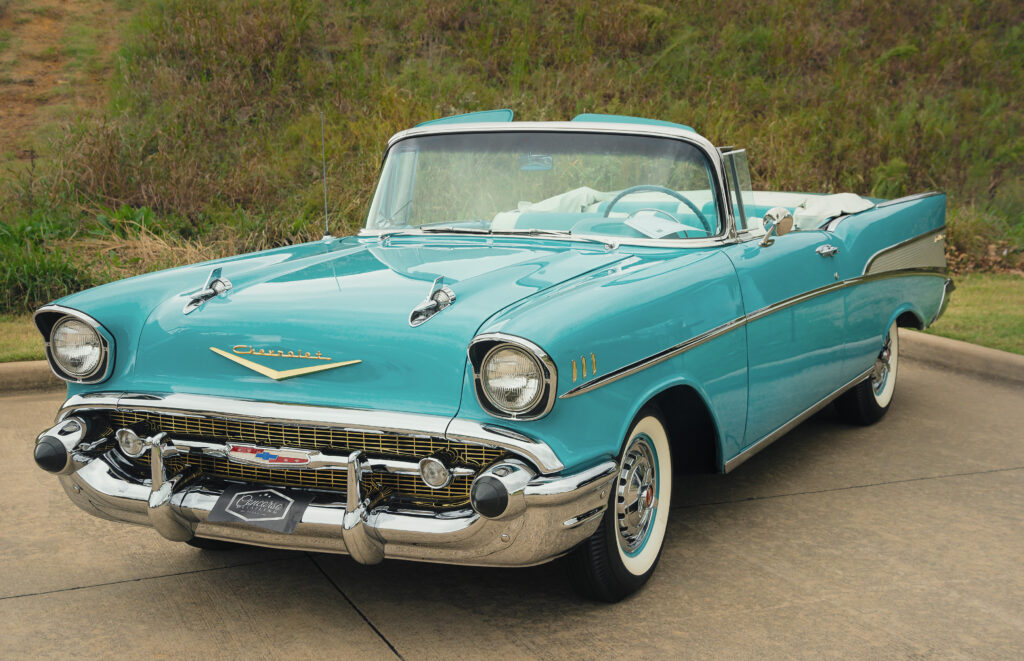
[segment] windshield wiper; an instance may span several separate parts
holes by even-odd
[[[544,237],[557,237],[561,238],[566,237],[576,240],[600,244],[610,250],[614,250],[618,248],[618,243],[611,240],[604,240],[593,237],[574,234],[569,230],[549,230],[532,228],[530,229],[501,231],[500,234],[505,234],[535,236]]]
[[[432,233],[448,233],[471,234],[489,235],[495,233],[490,229],[443,226],[426,226],[419,229],[423,232]]]
[[[418,228],[418,231],[425,233],[442,233],[465,234],[487,236],[526,236],[566,238],[603,245],[606,249],[613,250],[618,248],[618,243],[610,240],[604,240],[593,237],[574,234],[568,230],[548,230],[535,228],[521,229],[495,230],[491,229],[444,226],[427,226]],[[381,235],[387,238],[404,232],[400,231]]]

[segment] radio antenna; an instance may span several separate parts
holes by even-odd
[[[324,239],[330,238],[331,236],[329,231],[328,216],[327,189],[326,172],[325,143],[324,114],[321,109],[321,137],[322,159],[322,175],[324,199],[324,220],[325,224]]]

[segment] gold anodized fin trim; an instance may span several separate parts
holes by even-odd
[[[211,351],[262,375],[277,381],[355,364],[362,362],[361,360],[354,360],[279,371],[214,347],[209,347]]]

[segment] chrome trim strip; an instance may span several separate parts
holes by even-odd
[[[856,212],[847,214],[843,214],[827,220],[820,228],[825,231],[831,232],[835,230],[839,223],[848,218],[880,208],[914,201],[925,198],[944,194],[937,191],[916,194],[882,202],[870,208]]]
[[[873,254],[866,262],[863,274],[868,275],[874,262],[880,257],[886,254],[897,250],[915,242],[937,234],[941,234],[946,232],[946,225],[941,227],[918,235],[882,249]],[[937,267],[927,267],[931,269]]]
[[[448,416],[354,409],[246,400],[214,396],[175,393],[161,394],[109,392],[72,395],[62,406],[56,418],[59,422],[76,411],[111,409],[141,411],[174,415],[193,415],[277,424],[308,424],[364,431],[415,436],[430,436],[508,450],[529,460],[544,474],[559,472],[565,467],[547,444],[518,432]]]
[[[942,296],[935,315],[929,324],[929,326],[935,323],[945,312],[950,302],[950,295],[956,288],[955,284],[952,278],[947,278],[946,282],[943,287]]]
[[[446,439],[509,450],[529,460],[544,474],[558,473],[564,469],[564,465],[553,451],[547,444],[520,433],[491,424],[484,424],[460,418],[453,418],[450,423],[444,436]]]
[[[527,486],[525,492],[527,496],[537,495],[552,496],[567,495],[575,492],[591,484],[606,483],[620,471],[617,461],[611,460],[605,460],[598,464],[571,476],[547,477],[534,478]]]
[[[593,380],[571,389],[562,394],[558,399],[568,399],[604,386],[658,364],[688,351],[737,328],[773,313],[819,296],[868,281],[902,277],[920,276],[947,277],[947,269],[935,268],[918,268],[864,275],[827,285],[783,300],[767,306],[742,317],[734,319],[688,340],[609,372]]]
[[[885,201],[877,204],[874,208],[883,208],[889,206],[915,201],[926,198],[944,194],[938,191],[927,191],[929,192],[920,193]]]
[[[467,349],[468,358],[473,371],[474,390],[479,405],[488,413],[497,417],[512,420],[536,420],[548,414],[553,406],[556,399],[558,382],[556,365],[549,355],[540,347],[534,343],[521,337],[504,333],[496,332],[478,335],[471,340]],[[510,344],[526,350],[538,361],[542,369],[547,371],[544,381],[544,390],[541,401],[528,412],[520,414],[503,411],[488,400],[482,386],[479,371],[487,353],[504,344]],[[474,348],[484,343],[493,344],[484,355],[474,355]]]
[[[146,439],[147,445],[159,444],[161,451],[161,455],[165,458],[195,453],[221,458],[235,464],[265,468],[291,470],[347,470],[350,463],[349,456],[327,454],[321,451],[287,447],[266,446],[243,443],[227,444],[176,439],[165,436],[158,443],[152,439]],[[304,464],[275,464],[238,457],[230,455],[230,446],[250,446],[278,453],[293,453],[300,451],[306,454],[308,461]],[[421,476],[419,463],[392,459],[362,458],[362,465],[366,472]],[[445,466],[452,477],[473,476],[478,472],[470,468]]]
[[[362,238],[379,238],[381,234],[397,238],[407,237],[474,238],[485,237],[489,239],[500,238],[510,239],[543,240],[592,244],[597,243],[608,243],[610,236],[582,233],[567,235],[546,234],[540,235],[496,231],[492,233],[469,234],[434,232],[424,232],[410,227],[397,233],[394,229],[369,229],[361,228],[356,236]],[[739,242],[734,234],[726,236],[678,239],[656,239],[625,237],[615,237],[616,247],[624,246],[689,248],[718,247]]]
[[[559,399],[568,399],[599,388],[658,364],[699,346],[746,323],[746,318],[740,317],[705,332],[697,336],[647,357],[614,370],[569,390],[560,396]]]
[[[38,308],[33,315],[33,321],[39,331],[44,335],[45,353],[49,365],[55,376],[65,381],[83,384],[89,384],[100,383],[108,378],[113,369],[113,336],[95,319],[89,315],[74,309],[59,305],[49,304]],[[85,377],[75,377],[65,373],[59,369],[51,351],[50,337],[53,325],[45,334],[37,318],[45,314],[58,314],[62,316],[69,316],[85,323],[94,329],[100,338],[102,345],[102,353],[99,365],[93,373]]]
[[[860,374],[852,380],[831,393],[782,426],[762,438],[726,462],[724,466],[724,472],[728,473],[749,459],[829,404],[835,399],[870,376],[874,368],[872,367]]]

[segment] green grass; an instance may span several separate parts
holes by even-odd
[[[97,217],[108,208],[151,214],[149,229],[159,235],[244,251],[317,238],[322,224],[320,181],[320,111],[326,115],[330,226],[335,235],[353,232],[363,220],[388,135],[430,118],[490,108],[512,107],[521,120],[564,120],[582,112],[634,114],[691,124],[714,142],[748,147],[756,189],[848,192],[885,197],[936,189],[948,192],[951,262],[958,271],[1024,269],[1024,4],[1010,0],[973,1],[881,0],[875,3],[768,0],[743,5],[703,0],[685,4],[617,0],[476,2],[472,0],[336,3],[315,0],[145,0],[123,30],[107,107],[77,116],[62,111],[41,134],[57,134],[32,165],[21,159],[0,181],[0,216],[16,224],[45,215],[78,235],[104,231]],[[107,71],[94,28],[71,29],[59,51],[73,74]],[[71,268],[56,270],[51,289],[63,293],[78,285],[76,278],[101,278],[73,255]],[[51,271],[41,266],[31,275],[38,285],[3,302],[0,311],[28,310]]]
[[[5,362],[29,360],[39,360],[45,358],[43,342],[29,315],[14,316],[8,315],[0,315],[0,362]]]
[[[945,315],[929,329],[929,333],[1024,355],[1024,276],[1011,274],[1002,275],[975,273],[956,278],[956,287]]]

